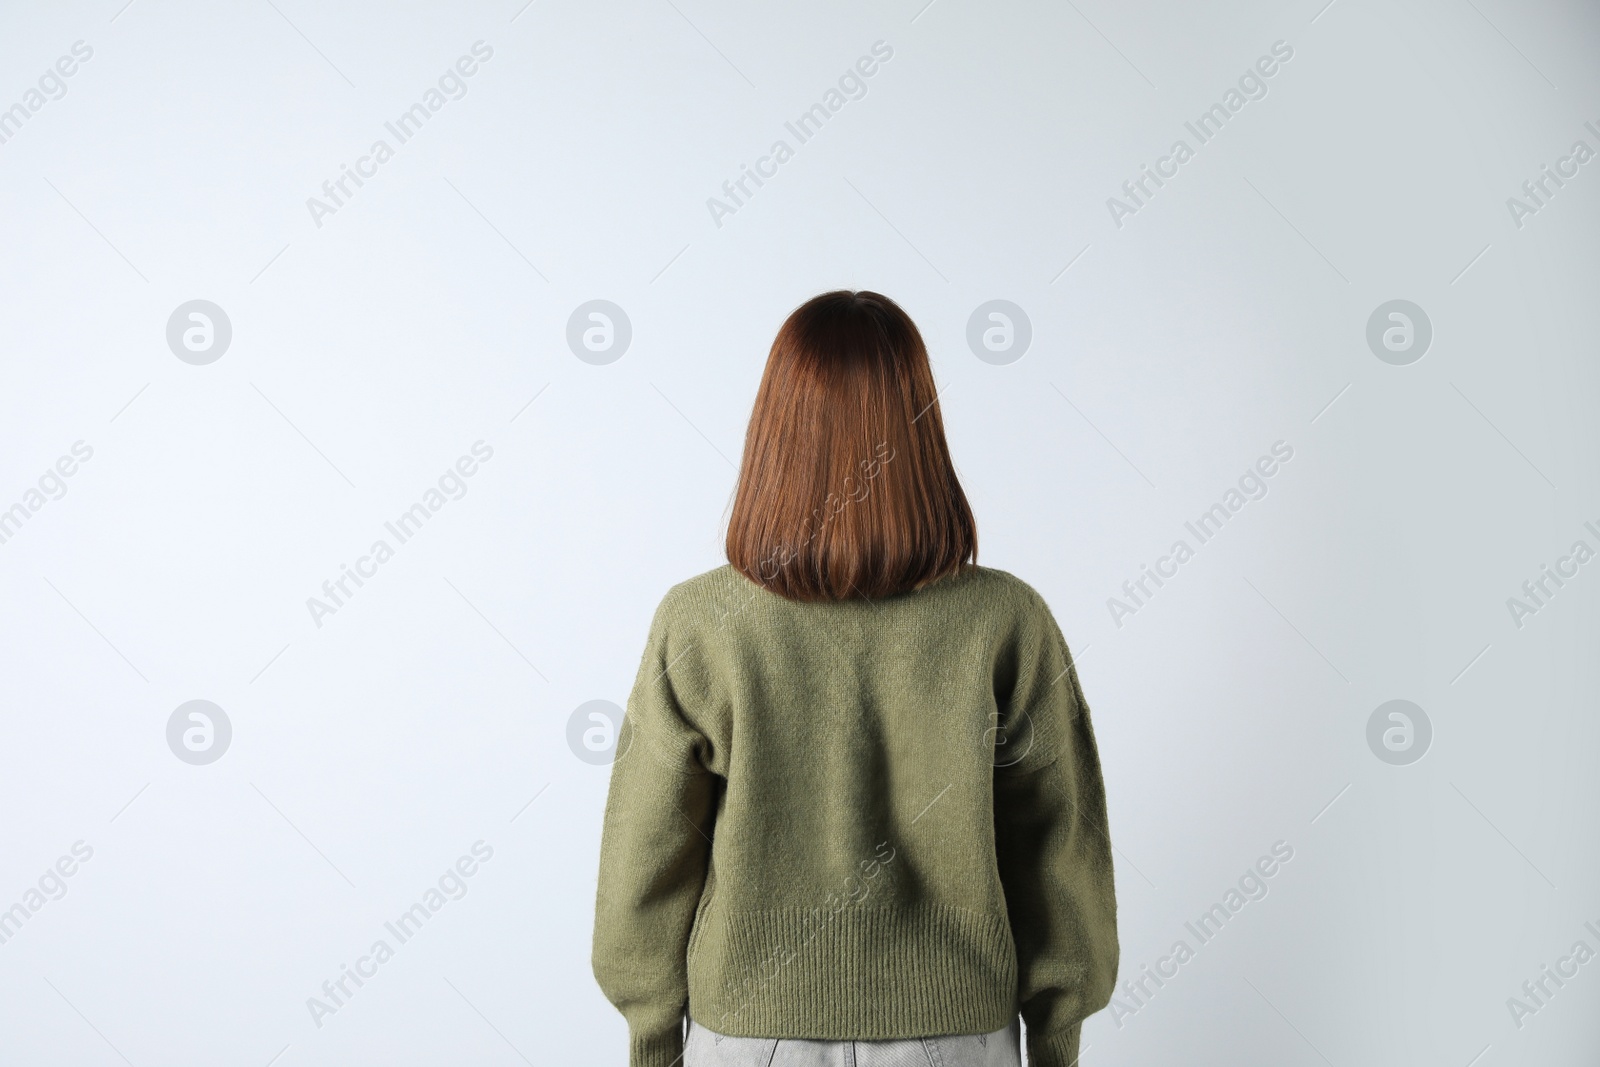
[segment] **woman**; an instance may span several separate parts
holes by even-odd
[[[728,564],[672,587],[656,610],[619,738],[603,825],[592,964],[601,989],[629,1021],[631,1067],[814,1064],[1018,1065],[1021,1014],[1034,1067],[1067,1067],[1077,1061],[1081,1020],[1109,1002],[1118,964],[1113,875],[1100,766],[1087,707],[1064,638],[1040,594],[1008,572],[976,566],[976,526],[949,456],[926,350],[917,328],[897,305],[877,293],[834,291],[807,301],[779,329],[757,394],[726,538]]]

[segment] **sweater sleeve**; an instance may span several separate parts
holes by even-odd
[[[1081,1022],[1109,1002],[1117,973],[1119,950],[1116,928],[1113,870],[1102,774],[1088,709],[1067,644],[1041,599],[1015,650],[1015,675],[1003,716],[1012,751],[995,765],[996,850],[1018,961],[1018,1004],[1026,1028],[1029,1067],[1072,1067],[1078,1059]]]
[[[688,649],[674,648],[668,632],[665,599],[656,614],[619,734],[603,821],[591,966],[602,991],[629,1023],[629,1067],[671,1067],[681,1059],[683,1018],[687,1001],[686,948],[705,880],[714,820],[714,779],[701,763],[704,739],[685,716],[681,697],[667,668]]]

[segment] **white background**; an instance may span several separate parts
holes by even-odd
[[[94,55],[0,147],[0,509],[12,507],[80,439],[94,455],[0,547],[0,908],[12,907],[80,839],[94,855],[0,947],[0,1062],[57,1065],[621,1064],[626,1030],[588,970],[594,882],[606,773],[568,748],[567,720],[585,700],[625,700],[655,603],[670,584],[716,565],[744,427],[771,335],[792,307],[825,288],[874,288],[901,302],[925,331],[956,462],[979,519],[980,562],[1016,572],[1046,595],[1078,657],[1106,765],[1126,978],[1136,978],[1280,839],[1295,858],[1154,996],[1086,1024],[1086,1064],[1580,1065],[1600,1052],[1600,962],[1589,962],[1519,1027],[1506,1002],[1599,926],[1596,561],[1517,626],[1506,601],[1600,522],[1595,419],[1600,161],[1590,161],[1519,228],[1506,201],[1600,125],[1600,13],[1593,4],[1486,0],[1007,4],[952,0],[764,6],[689,0],[382,5],[112,0],[0,8],[0,108],[15,105],[78,40]],[[1278,440],[1295,451],[1254,500],[1121,627],[1106,605]],[[307,1004],[480,839],[494,857],[335,1014],[315,1023]],[[494,456],[320,628],[306,605],[480,439]],[[705,205],[880,40],[894,57],[720,227]],[[1105,201],[1160,156],[1278,40],[1294,56],[1120,228]],[[1423,359],[1390,366],[1366,345],[1368,315],[1397,297],[1422,306],[1435,334]],[[1422,760],[1394,767],[1367,747],[1367,718],[1396,697],[1423,707],[1435,733]],[[596,297],[626,309],[634,340],[615,363],[581,362],[564,340],[568,315]],[[968,315],[996,297],[1024,308],[1034,339],[1019,361],[991,366],[966,346]],[[167,747],[167,719],[189,699],[214,700],[234,729],[222,759],[193,767]],[[167,318],[191,298],[224,308],[234,339],[213,364],[186,364],[167,347]],[[480,39],[493,57],[403,146],[384,129]],[[382,137],[396,154],[319,227],[306,202]]]

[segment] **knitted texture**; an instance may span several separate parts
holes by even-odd
[[[1025,582],[999,569],[969,566],[918,591],[872,601],[799,603],[771,594],[726,565],[672,587],[657,608],[617,742],[602,831],[592,963],[600,988],[629,1022],[631,1067],[666,1067],[681,1053],[684,1013],[708,1029],[735,1036],[834,1039],[884,1039],[995,1031],[1021,1012],[1032,1065],[1069,1067],[1076,1061],[1081,1020],[1108,1004],[1118,967],[1113,876],[1102,775],[1089,713],[1066,643],[1044,599]]]
[[[1079,1058],[1081,1024],[1075,1024],[1066,1030],[1036,1038],[1029,1032],[1027,1046],[1027,1062],[1030,1067],[1075,1067]]]

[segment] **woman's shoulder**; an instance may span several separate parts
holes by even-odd
[[[988,595],[1003,599],[1016,607],[1027,610],[1047,609],[1045,599],[1031,584],[1009,571],[1003,569],[972,564],[965,568],[962,577],[974,586],[983,590]]]
[[[664,617],[683,624],[703,623],[722,624],[760,604],[781,602],[783,598],[752,580],[728,562],[671,585],[662,597],[658,611]],[[1048,604],[1034,586],[1006,569],[968,564],[923,588],[879,603],[886,604],[902,597],[930,601],[951,597],[962,602],[961,612],[996,613],[1010,617],[1050,615]]]
[[[760,596],[775,596],[761,588],[730,564],[725,563],[671,585],[662,597],[657,610],[659,616],[682,623],[724,620]]]

